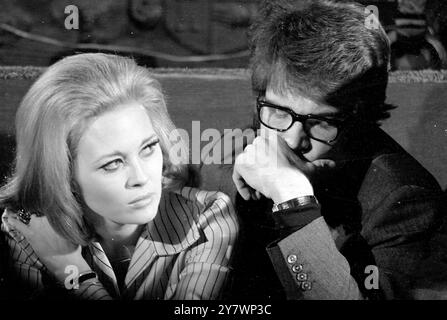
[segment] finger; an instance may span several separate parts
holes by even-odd
[[[250,187],[246,184],[244,179],[243,178],[239,173],[236,166],[235,165],[233,172],[232,178],[237,190],[244,200],[249,200],[251,196]]]
[[[256,139],[253,144],[255,147],[255,153],[257,161],[261,164],[269,164],[272,166],[280,165],[281,163],[284,164],[286,159],[283,154],[278,147],[278,136],[275,134],[267,132],[266,134],[262,134],[256,137]]]
[[[288,145],[286,141],[281,137],[279,136],[277,139],[278,148],[278,152],[280,152],[284,155],[291,165],[304,172],[306,171],[306,166],[305,161],[298,156]]]
[[[251,189],[252,190],[249,186],[245,185],[244,187],[237,187],[237,189],[242,198],[247,201],[251,199],[253,197]]]
[[[258,136],[253,140],[252,145],[255,146],[256,146],[264,142],[265,140],[265,138],[261,135],[262,136]]]
[[[264,128],[261,128],[257,137],[260,137],[268,141],[269,140],[274,139],[279,136],[277,131],[272,130]]]
[[[256,166],[261,166],[265,163],[263,162],[268,162],[268,151],[267,149],[268,147],[266,143],[264,138],[257,136],[259,137],[256,137],[252,144],[252,147],[246,155],[246,159],[247,163]]]
[[[251,152],[251,151],[253,148],[253,144],[247,144],[244,149],[244,153],[246,153]]]
[[[258,139],[257,144],[258,142],[258,145],[262,146],[263,150],[267,155],[271,152],[275,154],[273,155],[276,155],[278,148],[278,135],[275,133],[269,132],[271,131],[263,130],[265,131],[261,131],[261,135],[260,135],[255,139]]]
[[[260,199],[260,195],[259,191],[256,190],[250,187],[251,198],[252,200],[256,200],[256,201]]]
[[[312,162],[313,165],[320,168],[334,168],[336,165],[335,161],[328,159],[320,159]]]
[[[271,141],[272,141],[276,143],[276,148],[277,148],[279,152],[283,152],[285,154],[294,154],[293,150],[291,149],[284,138],[280,136],[275,136],[273,139],[273,136]]]
[[[259,192],[254,189],[248,184],[246,182],[242,176],[239,173],[235,166],[235,170],[233,172],[233,181],[239,193],[242,197],[243,199],[247,201],[251,199],[255,200],[259,200],[260,197],[258,196]]]
[[[12,228],[14,230],[19,232],[22,236],[26,236],[28,233],[28,226],[15,217],[10,216],[8,219],[8,223],[11,229]]]
[[[306,169],[301,172],[303,172],[310,178],[312,178],[318,175],[324,174],[327,171],[336,167],[336,163],[332,160],[326,159],[319,159],[312,162],[306,162],[305,165],[306,165]]]

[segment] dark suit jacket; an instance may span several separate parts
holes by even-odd
[[[337,169],[313,178],[314,189],[321,206],[322,217],[317,218],[298,230],[284,236],[278,232],[270,212],[272,203],[268,201],[247,201],[237,198],[238,211],[244,223],[245,249],[240,255],[239,280],[235,284],[236,297],[279,299],[286,297],[290,299],[410,299],[415,286],[430,283],[434,268],[447,269],[447,248],[438,241],[436,246],[432,244],[434,235],[444,232],[440,229],[445,212],[442,207],[443,195],[435,179],[413,158],[379,128],[371,128],[362,132],[362,139],[348,139],[349,143],[341,144],[334,150],[333,157],[337,163]],[[376,289],[372,277],[379,276],[379,283]],[[267,264],[266,246],[272,265]],[[445,277],[436,281],[447,281]]]

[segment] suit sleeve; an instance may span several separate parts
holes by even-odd
[[[362,299],[357,283],[351,275],[349,263],[345,258],[338,250],[333,239],[330,231],[323,217],[320,216],[305,226],[287,236],[283,239],[275,242],[268,246],[267,250],[276,272],[282,284],[288,299],[341,299],[345,300]]]
[[[229,197],[222,193],[218,192],[209,197],[207,201],[206,208],[199,216],[199,228],[203,233],[201,239],[196,246],[192,247],[187,254],[185,260],[185,266],[180,275],[180,281],[174,299],[191,300],[205,300],[222,299],[225,292],[226,287],[230,282],[232,267],[231,267],[234,249],[237,241],[239,226],[238,221]]]
[[[403,185],[390,192],[372,205],[364,208],[361,235],[372,253],[374,266],[378,269],[380,298],[389,299],[410,299],[419,298],[421,290],[430,292],[437,289],[439,285],[447,283],[447,245],[436,245],[435,240],[439,238],[447,238],[446,231],[438,230],[442,221],[441,196],[438,192],[418,186]],[[289,298],[320,299],[362,299],[359,289],[363,291],[368,290],[365,283],[357,283],[353,280],[348,262],[336,247],[324,218],[320,217],[302,228],[270,246],[267,250]],[[292,270],[296,264],[303,274],[303,281],[298,280],[299,275]]]

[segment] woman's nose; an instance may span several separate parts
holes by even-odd
[[[129,170],[128,177],[127,186],[131,188],[132,187],[136,187],[145,185],[148,181],[149,180],[149,176],[147,168],[146,169],[147,164],[143,161],[138,159],[131,162],[129,166]]]
[[[310,147],[310,142],[309,138],[305,132],[302,123],[297,121],[293,124],[291,128],[286,131],[281,133],[282,138],[285,140],[289,147],[293,150],[306,150]]]

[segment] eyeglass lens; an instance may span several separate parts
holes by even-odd
[[[277,109],[272,107],[262,106],[259,111],[260,121],[265,125],[273,129],[284,131],[290,128],[294,122],[294,117],[289,113],[284,110]],[[308,135],[312,137],[320,140],[329,141],[335,139],[337,135],[338,131],[337,127],[330,123],[326,121],[319,119],[309,118],[302,121],[304,129]]]

